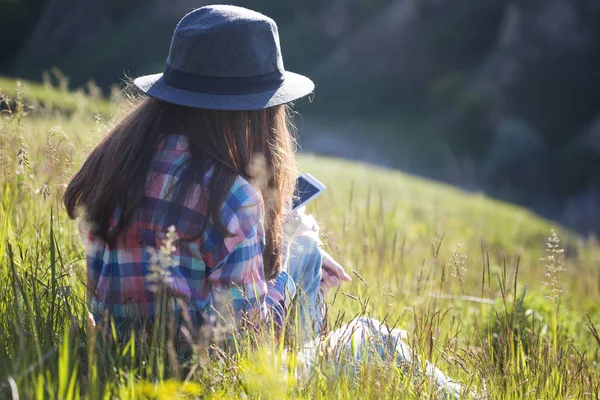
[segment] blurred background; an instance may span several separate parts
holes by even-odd
[[[365,161],[423,176],[525,206],[582,233],[600,232],[600,0],[252,0],[227,2],[255,9],[275,18],[279,26],[286,69],[309,75],[318,85],[311,102],[303,101],[298,104],[301,148],[312,152]],[[162,71],[175,23],[189,10],[213,2],[195,0],[0,0],[0,74],[87,90],[108,97],[123,86],[123,78]]]

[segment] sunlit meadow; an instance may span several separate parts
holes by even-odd
[[[366,315],[407,331],[408,341],[422,360],[430,360],[482,398],[513,399],[600,398],[600,246],[596,238],[572,233],[525,210],[447,186],[397,172],[345,161],[301,154],[298,167],[315,175],[329,187],[325,195],[308,207],[321,223],[325,242],[330,251],[352,273],[354,280],[328,296],[328,329],[335,328],[357,316]],[[0,398],[101,398],[152,399],[193,398],[435,398],[435,390],[425,378],[401,374],[399,369],[376,362],[364,362],[357,374],[337,373],[325,356],[310,373],[298,374],[293,336],[286,338],[287,350],[267,338],[260,345],[242,346],[237,354],[211,349],[190,332],[186,354],[175,351],[167,318],[146,338],[134,337],[123,342],[113,340],[113,332],[97,332],[87,326],[84,253],[75,223],[68,218],[60,202],[66,183],[127,104],[126,99],[101,100],[93,86],[74,94],[59,88],[0,79],[3,96],[0,117]]]

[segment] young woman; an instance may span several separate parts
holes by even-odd
[[[96,321],[108,314],[118,324],[127,324],[139,318],[150,320],[157,314],[162,289],[179,301],[171,303],[174,311],[188,315],[199,325],[213,324],[240,330],[245,323],[283,323],[290,302],[295,296],[299,298],[302,334],[305,339],[320,331],[323,318],[321,311],[323,292],[350,278],[338,264],[320,250],[317,226],[309,216],[289,212],[295,181],[294,147],[286,104],[311,93],[315,85],[307,78],[284,70],[276,25],[272,20],[256,12],[233,6],[207,6],[188,13],[177,25],[163,73],[139,78],[133,82],[146,96],[94,150],[69,185],[64,200],[69,215],[74,219],[80,209],[84,216],[81,228],[86,247],[89,309]],[[370,320],[358,320],[363,336],[368,335],[367,327],[399,349],[404,349],[396,336]],[[314,359],[315,353],[308,350],[303,356],[308,366]],[[394,351],[394,356],[405,362],[411,355]],[[340,330],[337,339],[348,342]]]

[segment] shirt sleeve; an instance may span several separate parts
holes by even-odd
[[[245,322],[255,323],[273,320],[276,324],[281,325],[287,309],[295,293],[295,285],[289,276],[284,273],[271,282],[267,282],[264,275],[263,260],[263,253],[265,246],[264,221],[264,203],[259,194],[255,194],[240,202],[235,192],[231,198],[226,200],[223,209],[223,220],[232,236],[225,239],[217,262],[207,278],[211,289],[210,309],[208,313],[222,326],[233,328],[240,327]]]

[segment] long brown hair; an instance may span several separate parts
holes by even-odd
[[[265,201],[265,226],[266,244],[263,256],[266,279],[273,279],[280,273],[282,265],[283,227],[286,209],[293,194],[294,178],[293,138],[289,131],[289,112],[285,105],[254,111],[232,111],[197,109],[172,104],[146,97],[125,116],[96,147],[70,182],[64,196],[64,203],[70,218],[76,218],[79,209],[84,209],[93,232],[112,246],[119,237],[119,233],[131,223],[134,213],[144,200],[146,180],[152,158],[161,140],[168,134],[177,133],[187,136],[190,146],[191,157],[185,167],[187,176],[195,181],[206,172],[207,161],[215,167],[207,192],[207,216],[223,235],[230,236],[220,217],[220,211],[225,197],[238,175],[252,181],[265,182],[258,187]],[[109,220],[117,206],[121,209],[120,217],[116,226],[109,229]],[[180,181],[177,193],[182,193],[186,190]],[[265,168],[255,168],[261,164]]]

